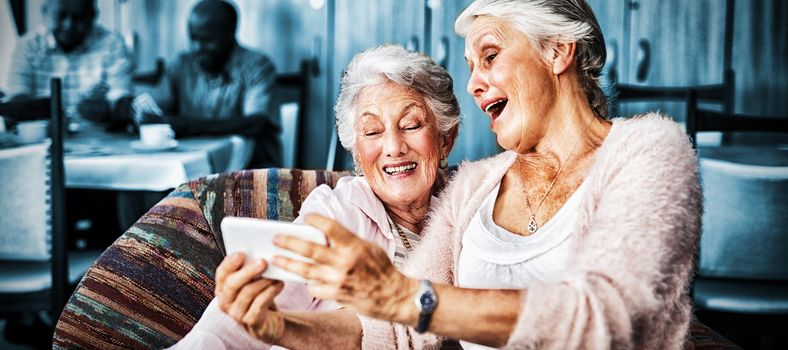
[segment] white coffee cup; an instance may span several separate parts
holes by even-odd
[[[139,127],[140,133],[140,140],[143,145],[152,147],[161,146],[166,146],[174,139],[175,135],[169,124],[144,124]]]
[[[40,142],[44,141],[47,137],[48,133],[48,121],[44,120],[38,120],[36,121],[32,121],[20,122],[16,127],[17,131],[17,135],[20,141],[24,143],[33,143]]]

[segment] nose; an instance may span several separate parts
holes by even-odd
[[[488,86],[487,82],[486,75],[481,72],[481,69],[474,69],[471,73],[466,89],[468,93],[475,97],[479,97],[487,90]]]
[[[393,131],[386,133],[384,143],[383,150],[386,156],[392,157],[396,157],[408,153],[408,146],[403,137],[402,133],[398,131]]]

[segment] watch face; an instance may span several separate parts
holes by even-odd
[[[423,293],[420,298],[420,302],[423,310],[426,311],[433,311],[436,306],[436,301],[434,295],[431,293]]]

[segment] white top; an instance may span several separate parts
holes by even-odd
[[[481,206],[472,219],[462,239],[462,249],[460,253],[458,265],[458,286],[468,288],[507,289],[524,289],[534,280],[549,281],[561,278],[566,268],[571,248],[572,236],[576,225],[579,203],[586,186],[584,181],[556,214],[548,222],[541,225],[536,233],[530,236],[517,235],[497,225],[493,220],[493,211],[500,184],[489,193]],[[489,349],[491,348],[462,341],[463,349]],[[523,211],[525,216],[528,208],[524,206]]]
[[[391,234],[395,242],[395,251],[392,260],[393,264],[398,270],[401,269],[411,252],[406,246],[402,237],[397,230],[397,227],[407,239],[412,249],[415,250],[419,245],[421,237],[403,226],[398,225],[394,223],[390,216],[387,217],[390,226]]]

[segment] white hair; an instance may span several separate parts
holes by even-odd
[[[467,7],[458,17],[455,22],[455,30],[459,36],[465,37],[473,20],[481,16],[489,16],[498,18],[508,22],[516,29],[527,36],[540,52],[543,61],[549,63],[553,61],[555,47],[559,44],[577,43],[575,55],[581,85],[594,112],[601,118],[608,118],[608,102],[601,88],[599,80],[606,57],[604,39],[599,25],[589,5],[583,0],[477,0]]]
[[[412,90],[423,96],[426,106],[435,117],[439,133],[444,136],[450,134],[460,121],[460,107],[454,94],[452,78],[447,71],[427,56],[416,52],[409,51],[399,46],[387,45],[369,49],[355,55],[343,73],[340,92],[335,108],[337,132],[342,146],[355,154],[355,123],[357,114],[356,103],[361,92],[367,87],[383,83],[390,82]]]

